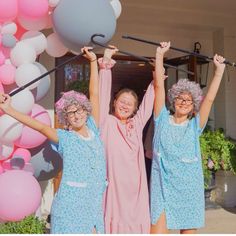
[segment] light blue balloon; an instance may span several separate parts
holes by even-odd
[[[9,48],[13,48],[16,44],[16,38],[11,34],[3,34],[2,37],[2,45],[5,47]]]
[[[74,51],[79,52],[81,47],[89,45],[92,35],[97,33],[106,35],[104,38],[99,38],[99,42],[105,44],[111,39],[115,32],[116,26],[116,17],[113,8],[108,0],[60,0],[59,4],[58,4],[54,10],[52,18],[53,20],[53,27],[58,36],[65,46]]]

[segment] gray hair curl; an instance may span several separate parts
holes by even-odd
[[[168,90],[168,99],[171,105],[171,109],[175,110],[174,109],[174,102],[177,97],[181,94],[185,93],[189,93],[192,96],[194,108],[194,112],[198,112],[200,108],[201,100],[202,102],[203,96],[202,90],[199,85],[199,84],[193,81],[189,81],[188,79],[180,79],[177,83],[172,86],[171,89]]]
[[[63,93],[61,98],[55,103],[56,112],[58,117],[59,123],[65,125],[65,127],[67,126],[67,122],[66,113],[69,106],[73,105],[77,106],[81,106],[84,110],[86,110],[88,115],[90,115],[92,110],[91,102],[89,100],[83,93],[80,93],[72,90],[72,91],[67,92]]]

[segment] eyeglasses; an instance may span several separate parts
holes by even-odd
[[[72,118],[76,116],[74,115],[81,115],[85,113],[85,110],[82,108],[80,108],[76,109],[78,110],[70,111],[66,113],[69,118]]]
[[[189,99],[185,99],[181,97],[176,97],[175,99],[177,103],[181,104],[185,103],[184,104],[188,105],[192,105],[193,104],[193,100]]]

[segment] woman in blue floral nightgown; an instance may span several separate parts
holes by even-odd
[[[195,233],[196,229],[204,226],[204,185],[199,138],[207,121],[212,104],[214,100],[222,78],[225,66],[223,57],[216,55],[214,57],[214,63],[216,67],[215,73],[209,89],[203,101],[202,101],[202,92],[199,85],[186,79],[182,79],[169,90],[168,97],[173,111],[173,115],[166,109],[165,102],[165,97],[163,60],[165,52],[169,49],[170,43],[163,42],[156,52],[156,77],[154,82],[155,92],[154,115],[154,122],[155,126],[153,144],[153,160],[151,176],[151,218],[152,222],[151,233],[168,233],[168,229],[179,229],[181,233]]]
[[[106,168],[103,147],[102,143],[99,137],[99,133],[97,128],[99,113],[98,82],[97,56],[86,47],[81,50],[85,52],[85,57],[90,60],[91,69],[89,90],[90,94],[90,102],[85,95],[74,91],[70,91],[63,94],[63,95],[56,104],[56,111],[58,116],[59,122],[65,126],[65,130],[59,129],[57,130],[45,125],[38,121],[13,109],[10,105],[10,99],[9,95],[0,93],[0,108],[7,114],[13,117],[24,124],[42,133],[55,143],[58,151],[61,155],[63,159],[63,174],[60,186],[53,202],[51,217],[51,233],[55,233],[59,234],[64,233],[70,234],[75,233],[104,233],[103,213],[102,204],[103,196],[106,186]]]

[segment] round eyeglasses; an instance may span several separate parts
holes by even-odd
[[[181,97],[176,97],[175,99],[178,104],[182,104],[191,105],[193,104],[193,100],[191,99],[185,99]]]
[[[85,113],[85,110],[82,108],[78,108],[77,110],[71,111],[70,111],[66,113],[69,118],[72,118],[76,116],[77,115],[81,115]]]

